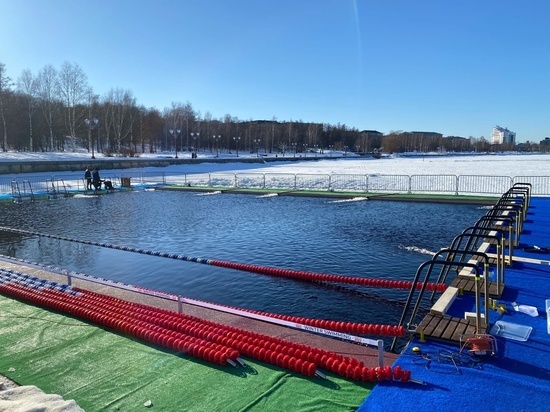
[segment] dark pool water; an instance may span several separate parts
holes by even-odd
[[[478,206],[384,201],[341,201],[319,198],[217,194],[210,195],[163,191],[133,191],[93,197],[79,197],[20,204],[0,203],[0,225],[55,235],[197,257],[324,273],[404,280],[411,280],[419,265],[430,259],[429,251],[434,252],[448,245],[463,229],[474,224],[487,211]],[[337,287],[242,272],[195,263],[179,261],[36,236],[13,234],[0,231],[0,253],[46,264],[212,302],[281,314],[357,322],[397,324],[407,291],[371,289],[351,286]]]

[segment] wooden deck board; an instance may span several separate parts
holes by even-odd
[[[432,336],[434,336],[441,337],[449,327],[452,327],[451,320],[453,318],[451,318],[447,316],[443,316],[437,326],[433,331]]]
[[[416,329],[416,335],[423,333],[424,338],[431,338],[436,340],[440,340],[459,343],[463,334],[476,334],[475,323],[465,319],[455,318],[444,315],[430,313],[422,320]]]
[[[417,329],[418,330],[423,330],[425,334],[431,335],[436,328],[439,323],[440,319],[441,318],[433,315],[427,315],[421,323]]]
[[[468,326],[468,322],[464,321],[465,322],[459,322],[453,333],[450,337],[451,340],[456,341],[460,341],[460,337],[465,333],[466,333]]]
[[[442,333],[441,336],[442,339],[451,340],[457,328],[460,324],[460,322],[453,319],[454,320],[449,321],[448,325]]]
[[[474,277],[470,276],[464,276],[460,275],[455,278],[451,284],[451,286],[457,288],[466,294],[475,294],[475,281]],[[501,298],[505,285],[500,284],[498,290],[496,282],[489,281],[489,297],[496,299]],[[484,294],[484,280],[480,280],[480,291],[482,297]]]

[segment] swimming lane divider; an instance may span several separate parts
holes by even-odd
[[[78,243],[113,249],[178,260],[243,271],[253,273],[285,278],[316,282],[351,284],[368,287],[379,288],[411,290],[413,287],[419,290],[423,288],[423,284],[419,282],[415,284],[411,281],[367,278],[352,276],[348,276],[316,273],[286,269],[282,269],[256,265],[187,256],[180,254],[168,253],[144,249],[90,241],[77,239],[63,236],[54,235],[0,226],[1,231],[44,237]],[[433,291],[444,292],[447,286],[442,283],[427,283],[424,290]]]
[[[71,283],[71,279],[75,278],[95,283],[178,302],[178,312],[183,313],[182,305],[187,304],[202,307],[288,327],[327,336],[368,346],[373,346],[378,348],[380,367],[384,364],[384,352],[383,341],[354,335],[356,334],[401,337],[407,335],[404,326],[399,326],[379,324],[357,323],[297,317],[289,315],[282,315],[223,305],[189,298],[182,296],[124,283],[119,282],[69,270],[27,261],[17,258],[9,258],[0,254],[0,260],[11,262],[15,261],[26,266],[59,274],[67,277],[69,287]]]
[[[68,285],[63,285],[9,270],[0,270],[0,293],[5,293],[44,307],[69,314],[165,347],[221,365],[241,363],[239,356],[243,353],[252,358],[278,366],[311,377],[316,375],[325,378],[324,374],[318,371],[316,367],[321,367],[343,377],[358,381],[386,381],[415,382],[410,376],[410,372],[399,367],[383,366],[372,368],[367,367],[359,360],[305,345],[298,344],[225,325],[165,310],[131,302],[94,292],[78,289],[73,289]]]

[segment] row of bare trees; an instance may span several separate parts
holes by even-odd
[[[191,152],[206,151],[219,153],[243,150],[260,153],[299,154],[310,151],[337,150],[359,152],[382,150],[390,152],[445,150],[449,151],[490,150],[490,145],[484,139],[424,136],[421,142],[409,133],[393,132],[385,136],[375,131],[360,131],[342,124],[307,123],[300,121],[278,121],[276,116],[269,120],[242,120],[229,114],[216,120],[208,111],[203,115],[189,103],[174,102],[162,111],[140,105],[130,89],[112,88],[103,97],[94,93],[83,70],[77,64],[64,62],[59,69],[48,64],[37,73],[25,69],[15,81],[8,75],[5,65],[0,62],[0,120],[2,124],[2,151],[72,151],[83,147],[94,153],[137,155],[146,151]]]
[[[140,114],[144,114],[143,107],[138,107],[131,91],[119,89],[112,89],[100,99],[89,86],[86,75],[78,65],[66,62],[58,69],[49,65],[34,74],[29,70],[24,70],[14,82],[7,74],[5,65],[0,62],[0,116],[3,128],[2,150],[35,151],[54,151],[73,150],[77,147],[86,147],[90,150],[93,142],[100,151],[103,147],[114,150],[121,147],[121,143],[128,140],[135,127],[136,120]],[[95,117],[101,120],[97,123],[88,123],[84,120]]]
[[[139,104],[131,91],[118,88],[111,89],[101,97],[93,92],[82,69],[76,64],[65,62],[58,70],[49,64],[37,73],[26,70],[15,81],[7,76],[5,64],[0,63],[0,111],[3,129],[2,151],[12,150],[23,151],[66,151],[84,147],[93,152],[135,154],[146,151],[230,151],[247,150],[261,152],[290,152],[299,153],[313,149],[355,150],[360,134],[358,130],[340,124],[336,125],[309,123],[298,121],[279,121],[275,118],[265,121],[242,120],[228,114],[216,120],[208,111],[204,116],[189,103],[174,102],[161,112],[155,108],[147,108]],[[380,147],[380,141],[372,140],[370,149]]]

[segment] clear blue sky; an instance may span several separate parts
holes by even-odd
[[[82,67],[96,94],[102,95],[116,87],[132,90],[139,104],[162,110],[173,102],[190,102],[203,116],[209,111],[215,119],[230,114],[242,120],[271,119],[345,124],[360,129],[375,129],[385,133],[398,130],[436,131],[444,134],[489,138],[493,127],[499,125],[516,132],[518,141],[538,141],[550,135],[550,0],[515,1],[507,0],[232,0],[0,0],[0,60],[15,81],[26,68],[36,73],[49,63],[58,69],[65,60]]]

